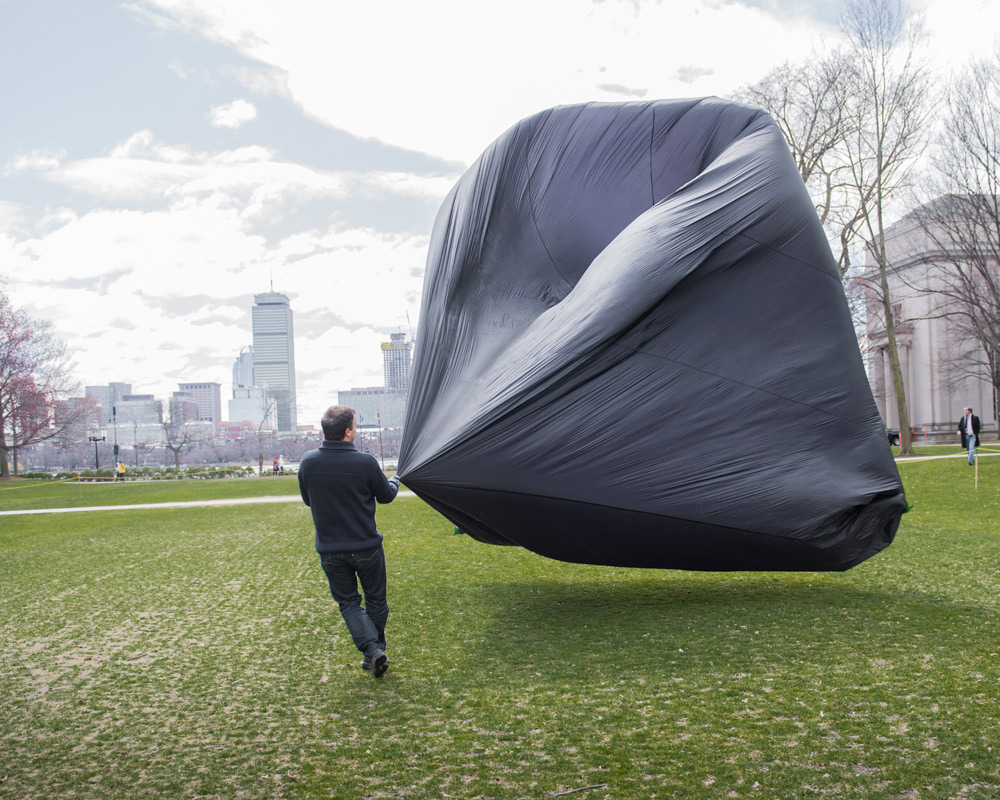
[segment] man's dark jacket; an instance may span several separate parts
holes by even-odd
[[[398,479],[387,480],[374,456],[357,451],[352,441],[324,441],[319,448],[305,453],[299,463],[298,478],[302,499],[311,509],[316,532],[315,548],[319,552],[351,552],[373,548],[382,541],[382,534],[377,530],[375,520],[376,500],[380,503],[390,503],[396,496],[399,484]]]
[[[957,426],[961,436],[961,445],[963,449],[968,449],[966,426],[966,418],[963,414]],[[979,443],[980,421],[979,417],[972,413],[972,426],[976,441],[977,447]]]

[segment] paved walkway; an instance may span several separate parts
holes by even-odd
[[[931,456],[917,456],[895,459],[897,463],[907,463],[917,461],[935,460],[940,459],[958,458],[967,459],[967,452],[964,451],[956,454]],[[1000,456],[1000,452],[996,451],[985,452],[981,450],[977,452],[977,458],[996,456]]]
[[[211,506],[243,505],[248,504],[302,502],[301,497],[297,495],[288,495],[194,501],[153,503],[145,504],[133,504],[87,507],[34,509],[22,510],[0,511],[0,516],[28,515],[104,511],[175,508],[185,508]],[[397,497],[412,497],[416,495],[410,491],[404,490],[397,493]]]

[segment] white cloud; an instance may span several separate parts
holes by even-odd
[[[43,171],[57,168],[65,157],[65,151],[36,150],[17,156],[6,163],[2,173],[6,178],[19,172],[30,171]]]
[[[946,75],[952,70],[960,68],[968,57],[977,56],[981,57],[996,53],[1000,45],[1000,3],[977,0],[925,0],[917,5],[923,11],[925,31],[930,35],[927,45],[931,60],[940,73]]]
[[[2,235],[2,231],[6,229],[12,229],[22,223],[23,217],[23,209],[21,205],[13,202],[0,200],[0,235]]]
[[[277,154],[265,147],[251,146],[216,152],[207,152],[157,142],[150,131],[140,131],[113,148],[108,156],[64,162],[48,162],[42,177],[109,205],[120,203],[137,203],[145,207],[167,207],[193,197],[218,197],[220,204],[239,208],[241,217],[249,223],[255,220],[266,222],[280,218],[282,206],[301,208],[316,199],[344,200],[352,197],[373,198],[385,197],[414,198],[438,204],[455,183],[459,174],[423,175],[401,172],[324,171],[289,161],[279,160]],[[44,160],[36,159],[40,170]]]
[[[154,0],[155,4],[200,33],[233,46],[287,74],[290,93],[310,115],[359,135],[468,163],[516,120],[554,105],[616,98],[598,86],[648,88],[647,98],[687,96],[691,88],[675,77],[684,65],[712,65],[712,81],[698,81],[699,92],[722,95],[773,64],[775,51],[790,59],[804,57],[816,40],[806,20],[783,21],[779,16],[739,4],[711,7],[694,0],[639,5],[619,0],[586,4],[573,0],[556,0],[544,4],[523,0],[487,7],[450,0],[421,4],[398,0],[377,4],[316,4],[308,0],[289,0],[280,4],[205,0],[195,6],[180,0]]]
[[[224,127],[234,129],[238,128],[257,117],[257,111],[254,105],[244,99],[238,99],[229,103],[212,108],[210,112],[210,124],[215,127]]]
[[[626,0],[582,3],[577,0],[512,0],[497,7],[447,0],[423,3],[393,0],[377,4],[353,3],[317,4],[309,0],[288,0],[278,5],[261,0],[232,3],[227,0],[149,0],[187,28],[234,47],[286,75],[288,91],[307,113],[357,135],[469,163],[495,138],[519,119],[554,105],[621,98],[621,89],[646,92],[647,99],[727,94],[745,82],[754,80],[781,61],[801,61],[825,41],[835,42],[837,30],[805,14],[788,14],[783,5],[691,0],[639,4]],[[967,41],[979,49],[993,43],[1000,26],[1000,4],[978,0],[916,0],[927,13],[931,49],[954,61]]]

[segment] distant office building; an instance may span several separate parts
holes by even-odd
[[[382,343],[385,390],[385,400],[382,427],[393,428],[401,428],[404,423],[410,385],[410,373],[412,358],[412,341],[407,341],[404,333],[398,332],[390,334],[390,341]]]
[[[112,404],[110,398],[109,386],[85,386],[85,398],[91,401],[95,406],[95,413],[97,420],[97,427],[104,427],[111,423],[111,410]],[[105,420],[105,408],[106,412],[107,420]]]
[[[259,425],[262,429],[276,430],[277,420],[274,407],[269,408],[262,387],[256,385],[254,378],[254,351],[252,346],[245,346],[240,351],[232,369],[232,397],[228,402],[228,419],[230,423],[236,423],[235,428],[231,425],[226,435],[232,438],[235,431],[256,431]]]
[[[190,421],[195,421],[199,420],[199,410],[197,401],[193,393],[185,391],[175,391],[169,401],[168,418],[171,423],[178,424],[183,424]]]
[[[197,404],[197,420],[215,423],[222,422],[221,405],[221,384],[213,382],[202,382],[198,383],[178,383],[180,392],[190,394]]]
[[[259,426],[263,429],[275,430],[277,423],[274,407],[267,409],[262,389],[258,387],[233,387],[233,398],[228,401],[229,423],[251,423],[254,430]]]
[[[128,394],[115,404],[116,412],[116,426],[120,429],[125,426],[151,424],[162,424],[163,418],[162,403],[150,394],[136,395]]]
[[[293,318],[287,296],[273,292],[255,294],[252,312],[253,346],[253,383],[264,390],[265,396],[272,394],[278,396],[277,419],[278,431],[284,433],[295,432],[297,427]]]
[[[354,409],[357,417],[359,427],[378,427],[381,420],[385,415],[385,400],[386,392],[383,387],[369,387],[367,388],[353,388],[347,391],[338,391],[338,404],[349,407]]]
[[[105,427],[113,424],[113,408],[126,396],[132,395],[132,389],[131,384],[116,382],[101,386],[85,386],[85,396],[96,403],[100,411],[100,426]]]
[[[238,441],[245,438],[249,439],[255,435],[255,424],[248,421],[240,421],[238,422],[230,421],[216,427],[216,434],[217,438],[227,441]]]
[[[245,346],[241,350],[233,366],[232,373],[232,384],[234,389],[239,388],[248,388],[256,385],[254,378],[254,371],[253,346]]]
[[[100,415],[100,407],[93,397],[82,397],[56,401],[54,407],[55,419],[58,425],[67,418],[74,418],[82,407],[85,411],[85,416],[77,421],[74,427],[82,436],[85,431],[92,431],[102,426]]]

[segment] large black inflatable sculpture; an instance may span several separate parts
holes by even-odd
[[[399,473],[407,485],[471,537],[487,543],[519,545],[553,559],[594,564],[709,570],[841,570],[857,564],[890,544],[907,503],[865,375],[845,297],[824,233],[777,126],[760,110],[713,99],[559,107],[521,121],[492,144],[454,187],[438,215],[431,240]]]

